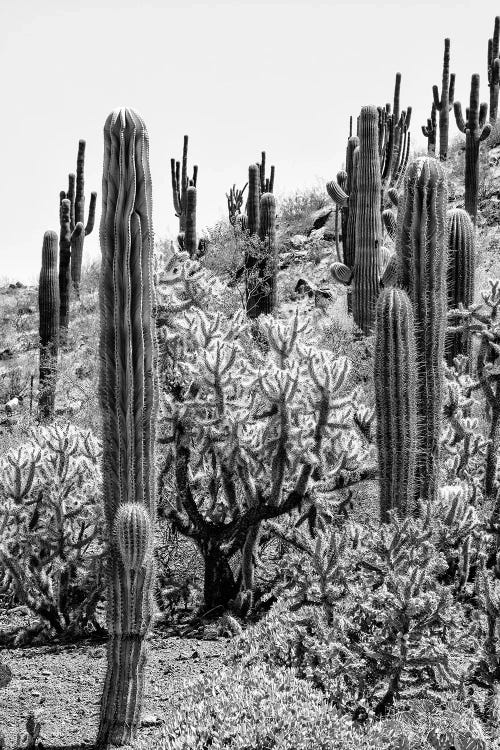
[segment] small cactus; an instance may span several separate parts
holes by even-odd
[[[435,156],[436,150],[436,137],[437,133],[436,112],[436,105],[434,101],[433,101],[431,109],[431,116],[427,121],[427,125],[422,127],[422,132],[428,143],[427,152],[429,156]]]
[[[143,565],[145,560],[150,553],[153,541],[150,516],[146,508],[142,505],[135,503],[127,503],[119,506],[115,518],[114,527],[117,543],[122,559],[125,568],[137,572]]]
[[[388,511],[395,509],[402,518],[415,510],[414,488],[417,444],[416,371],[416,351],[412,305],[405,291],[393,288],[384,290],[380,293],[376,308],[376,331],[374,359],[374,377],[377,423],[377,441],[379,460],[381,518],[383,522],[389,521]]]
[[[39,398],[38,404],[40,421],[45,422],[50,421],[53,417],[54,413],[57,372],[57,362],[59,343],[59,314],[60,310],[59,285],[57,262],[57,246],[58,238],[56,232],[48,231],[44,233],[42,253],[42,263],[39,281],[38,298],[39,318],[40,355]]]

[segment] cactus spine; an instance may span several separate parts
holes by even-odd
[[[195,186],[188,186],[186,193],[186,226],[184,240],[184,248],[190,257],[196,257],[197,253],[196,224],[197,191]]]
[[[92,232],[95,220],[95,212],[97,193],[92,191],[87,222],[84,231],[74,232],[74,228],[80,223],[84,224],[85,218],[84,171],[85,159],[85,150],[86,144],[85,140],[80,140],[79,144],[77,157],[76,190],[72,211],[73,223],[71,229],[73,233],[71,240],[71,278],[76,295],[79,297],[80,289],[84,239]]]
[[[145,638],[151,621],[152,591],[154,571],[152,555],[153,533],[156,513],[154,443],[157,410],[156,341],[152,316],[154,301],[153,276],[153,233],[151,219],[151,186],[148,136],[144,122],[133,110],[122,108],[111,113],[105,122],[104,135],[103,206],[100,230],[102,261],[100,289],[101,331],[100,340],[100,397],[103,414],[103,451],[104,507],[109,541],[108,594],[107,620],[109,636],[107,654],[107,669],[102,697],[97,747],[131,743],[136,736],[142,701],[145,665],[147,656]]]
[[[417,364],[418,437],[419,443],[416,470],[416,497],[428,501],[434,500],[439,473],[439,438],[443,397],[443,366],[446,320],[446,274],[447,262],[446,229],[447,187],[443,168],[438,161],[430,157],[420,157],[410,164],[406,173],[404,195],[399,204],[396,249],[398,256],[398,286],[407,291],[413,306],[414,315]]]
[[[57,263],[57,234],[51,230],[44,233],[42,252],[42,263],[39,281],[38,297],[39,317],[40,354],[39,383],[39,420],[45,422],[51,420],[54,414],[56,381],[57,377],[57,362],[59,342],[59,285]]]
[[[439,112],[439,130],[440,152],[440,160],[446,161],[448,153],[449,125],[449,112],[453,106],[455,81],[455,75],[449,73],[450,65],[450,38],[444,39],[444,50],[442,80],[441,95],[439,97],[439,90],[437,85],[433,85],[433,94],[434,106]]]
[[[491,125],[486,120],[489,106],[484,102],[479,104],[480,75],[474,74],[471,79],[470,104],[466,111],[466,120],[464,120],[460,102],[455,102],[454,109],[457,126],[461,132],[465,133],[466,137],[465,166],[465,208],[475,224],[476,220],[478,203],[479,161],[479,154],[480,142],[486,139],[491,131]]]
[[[493,38],[488,40],[488,56],[487,60],[488,76],[488,83],[490,90],[490,98],[489,117],[491,125],[495,123],[498,115],[498,104],[500,84],[500,67],[499,50],[500,28],[500,16],[496,16],[495,19]]]
[[[412,306],[407,294],[402,289],[383,289],[376,304],[376,328],[374,374],[377,426],[377,440],[379,460],[381,517],[382,522],[389,522],[389,511],[395,508],[399,516],[403,517],[413,512],[415,507],[414,490],[417,440],[416,377],[416,349]]]
[[[447,301],[449,309],[457,309],[461,303],[466,308],[472,305],[474,298],[474,282],[475,268],[474,245],[474,228],[468,213],[464,209],[455,208],[448,211],[447,217],[448,239]],[[447,333],[446,348],[446,355],[447,363],[452,366],[454,358],[460,354],[469,356],[470,350],[470,342],[465,333],[457,332]]]
[[[185,232],[186,228],[187,192],[189,186],[197,186],[198,165],[194,165],[192,178],[190,180],[187,173],[188,145],[188,136],[184,134],[182,161],[182,172],[181,169],[181,163],[173,158],[171,160],[171,177],[173,197],[173,201],[175,214],[179,219],[179,233]]]

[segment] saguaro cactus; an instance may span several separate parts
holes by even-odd
[[[469,214],[463,209],[455,208],[448,211],[447,217],[448,239],[447,297],[448,309],[457,309],[461,303],[465,307],[472,305],[474,298],[475,259],[474,254],[474,229]],[[470,349],[470,340],[465,333],[453,332],[446,335],[446,355],[447,363],[452,366],[454,358],[460,354],[469,355]]]
[[[44,422],[53,419],[55,401],[55,392],[57,376],[57,362],[59,342],[59,307],[60,309],[58,270],[57,265],[57,234],[51,230],[44,233],[42,252],[42,263],[39,281],[38,298],[39,318],[40,356],[39,381],[39,419]]]
[[[182,161],[182,172],[181,169],[181,163],[173,158],[171,160],[171,177],[173,196],[173,201],[175,214],[179,219],[179,232],[185,232],[186,224],[187,190],[189,186],[197,186],[198,165],[194,165],[192,178],[190,180],[187,173],[188,145],[188,136],[184,134]]]
[[[444,39],[444,50],[442,80],[441,95],[439,97],[439,90],[437,85],[433,85],[433,96],[434,104],[439,113],[439,124],[440,160],[446,161],[448,152],[449,126],[449,112],[453,106],[455,81],[455,75],[449,73],[450,65],[450,38]]]
[[[500,28],[500,16],[496,16],[495,19],[493,38],[488,40],[488,55],[487,59],[488,79],[488,83],[490,90],[490,96],[489,119],[491,124],[495,124],[498,113],[498,104],[500,84],[500,67],[499,50]]]
[[[439,439],[443,394],[443,367],[446,321],[446,281],[447,259],[446,226],[447,188],[443,167],[437,160],[430,157],[420,157],[410,164],[406,173],[404,194],[399,204],[396,249],[398,256],[398,286],[407,291],[413,306],[414,315],[417,362],[417,392],[419,444],[416,471],[416,497],[425,501],[434,499],[439,475]]]
[[[455,102],[454,109],[457,126],[461,132],[465,133],[466,137],[465,166],[465,208],[470,215],[474,223],[476,222],[478,198],[479,166],[479,154],[480,142],[486,139],[491,131],[491,125],[486,120],[489,106],[484,102],[479,104],[480,75],[474,74],[471,79],[470,104],[466,111],[466,121],[463,117],[461,103]]]
[[[186,226],[184,240],[184,249],[188,252],[190,257],[196,257],[197,251],[196,222],[197,191],[195,186],[188,186],[186,193]]]
[[[377,441],[379,461],[381,520],[385,522],[389,520],[388,511],[395,509],[401,518],[415,511],[414,491],[417,442],[416,375],[416,351],[412,305],[405,291],[393,288],[381,290],[376,307],[376,328],[374,372],[377,426]]]
[[[75,292],[79,297],[83,254],[84,239],[93,231],[95,219],[95,212],[97,193],[92,191],[87,222],[84,231],[75,232],[75,227],[80,223],[84,224],[85,218],[84,171],[85,157],[85,150],[86,144],[85,140],[80,140],[78,149],[77,160],[76,185],[76,193],[74,193],[74,203],[71,209],[71,222],[70,227],[72,232],[71,243],[71,278]]]
[[[103,207],[100,230],[102,261],[100,292],[101,333],[100,338],[100,398],[103,415],[103,452],[104,506],[109,545],[107,620],[109,636],[107,651],[107,669],[102,697],[97,746],[130,744],[136,735],[142,702],[145,663],[147,658],[145,637],[150,625],[152,609],[152,590],[154,571],[152,554],[154,522],[156,517],[154,442],[157,411],[156,340],[152,316],[154,300],[153,275],[153,233],[151,219],[151,187],[148,134],[142,118],[131,109],[122,108],[112,112],[106,120],[104,133]]]
[[[382,268],[382,224],[380,207],[382,185],[378,141],[378,112],[375,106],[366,106],[361,109],[359,125],[359,154],[356,158],[355,176],[356,194],[355,254],[353,265],[349,266],[344,254],[344,263],[334,263],[331,268],[332,275],[340,283],[351,284],[353,315],[355,322],[366,335],[372,331],[375,319],[375,304],[379,293]],[[351,209],[348,216],[351,223]],[[344,193],[346,201],[348,196]]]
[[[436,106],[434,101],[431,108],[431,117],[427,121],[427,125],[422,127],[422,131],[423,135],[427,138],[428,148],[428,156],[435,156],[436,150],[436,136],[437,132],[436,113]]]

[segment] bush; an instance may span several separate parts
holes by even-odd
[[[0,591],[16,603],[25,605],[41,622],[29,632],[22,631],[16,635],[16,642],[43,633],[76,634],[89,627],[100,629],[94,614],[104,588],[102,569],[103,545],[100,492],[101,494],[100,445],[92,434],[68,424],[33,429],[30,440],[0,458]]]
[[[265,663],[249,667],[224,668],[213,675],[200,677],[187,686],[183,695],[179,696],[175,714],[164,726],[161,739],[156,743],[147,742],[150,748],[165,750],[199,750],[203,748],[235,750],[340,750],[389,750],[390,733],[385,737],[380,726],[371,723],[367,730],[339,715],[310,684],[295,677],[290,669],[276,668],[270,669]]]

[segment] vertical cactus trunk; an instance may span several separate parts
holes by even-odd
[[[184,244],[184,248],[188,253],[190,257],[195,257],[197,252],[196,225],[197,192],[195,186],[191,186],[187,188],[186,199],[186,218]]]
[[[455,78],[454,74],[450,74],[450,38],[444,39],[444,49],[442,79],[441,97],[439,97],[439,91],[437,86],[433,86],[433,92],[434,104],[439,113],[439,131],[440,151],[439,155],[441,161],[446,161],[448,153],[449,129],[449,111],[453,105]]]
[[[376,327],[374,375],[377,425],[377,441],[379,461],[381,521],[389,522],[389,511],[395,509],[401,518],[415,512],[415,474],[417,443],[416,376],[416,352],[413,311],[408,295],[402,289],[383,289],[378,299],[376,309]]]
[[[100,289],[101,330],[100,339],[100,398],[103,415],[103,452],[104,506],[109,545],[107,620],[109,636],[107,652],[107,670],[103,689],[97,744],[98,748],[131,743],[136,735],[141,709],[146,659],[146,637],[151,621],[153,575],[153,533],[156,516],[154,442],[157,410],[156,341],[153,320],[154,291],[153,284],[153,234],[151,218],[151,186],[148,137],[144,121],[131,109],[117,109],[109,115],[104,130],[103,208],[100,231],[102,262]]]
[[[248,233],[250,237],[255,241],[259,239],[260,223],[260,167],[256,164],[249,165],[249,177],[248,184],[249,190],[246,208]],[[245,258],[246,302],[246,307],[247,315],[251,318],[256,318],[259,314],[258,310],[259,296],[259,263],[258,250],[251,247],[246,251]]]
[[[66,194],[61,192],[60,215],[59,259],[59,285],[60,307],[60,336],[62,345],[66,344],[69,325],[70,295],[71,285],[70,267],[71,249],[71,200],[62,197]]]
[[[396,242],[396,250],[398,254],[398,285],[408,292],[414,311],[417,364],[417,398],[419,442],[416,472],[416,497],[431,502],[435,497],[439,473],[440,450],[439,443],[443,397],[443,360],[445,339],[447,303],[446,283],[447,263],[446,223],[447,189],[445,174],[440,163],[431,157],[420,157],[409,166],[405,179],[404,195],[398,211],[398,230]]]
[[[356,173],[356,181],[357,193],[356,198],[355,255],[352,284],[352,304],[354,321],[365,334],[372,332],[375,320],[375,307],[380,289],[380,276],[382,237],[382,224],[380,206],[382,185],[378,144],[378,110],[373,105],[361,108],[359,132],[359,154]]]
[[[468,213],[462,209],[455,208],[448,211],[447,218],[448,240],[447,298],[448,309],[457,309],[460,303],[467,307],[472,305],[474,296],[475,259],[474,254],[474,228]],[[455,357],[461,354],[470,357],[470,338],[463,333],[453,332],[446,335],[446,358],[448,365],[452,366]]]
[[[357,168],[359,153],[359,140],[358,136],[350,136],[347,146],[346,153],[346,169],[348,177],[347,180],[346,191],[349,196],[349,201],[347,206],[342,212],[342,231],[343,263],[352,269],[354,263],[355,239],[356,214],[357,172]],[[349,287],[347,294],[347,309],[348,313],[352,313],[352,293]]]
[[[495,17],[493,38],[489,40],[488,47],[488,83],[490,90],[490,95],[489,118],[492,125],[496,123],[498,111],[498,106],[500,83],[500,65],[499,52],[500,30],[500,16]]]
[[[39,380],[39,399],[38,404],[40,421],[45,422],[50,421],[54,414],[57,373],[57,362],[59,342],[59,311],[60,305],[57,260],[57,233],[48,230],[44,235],[42,253],[42,263],[39,284],[38,297],[39,317],[40,357]]]

